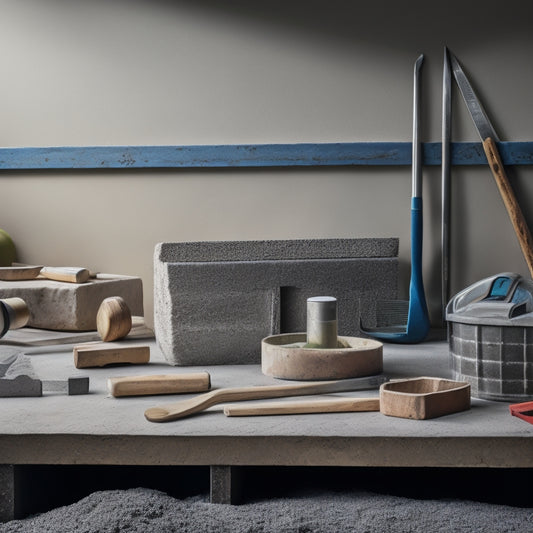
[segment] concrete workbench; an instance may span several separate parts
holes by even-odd
[[[81,396],[68,396],[52,392],[37,398],[1,398],[0,421],[0,477],[3,481],[1,510],[5,519],[13,508],[15,495],[13,472],[17,465],[205,465],[211,467],[212,501],[230,502],[232,475],[238,467],[268,465],[287,466],[467,467],[533,468],[533,426],[509,414],[509,403],[472,399],[470,410],[430,420],[416,420],[388,417],[377,412],[247,417],[225,417],[221,405],[185,419],[164,423],[152,423],[145,419],[144,412],[147,408],[191,397],[186,395],[114,398],[108,394],[106,380],[116,376],[209,371],[213,388],[250,385],[281,384],[279,380],[262,375],[259,365],[196,367],[174,367],[167,364],[152,338],[149,365],[119,366],[79,370],[74,367],[72,346],[53,346],[20,350],[30,353],[37,375],[42,379],[58,379],[81,374],[90,376],[90,394]],[[384,374],[390,379],[423,376],[450,378],[448,346],[444,339],[413,345],[384,344]],[[359,397],[378,397],[377,389],[336,395]]]

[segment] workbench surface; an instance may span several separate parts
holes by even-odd
[[[0,398],[0,454],[3,464],[216,465],[359,466],[511,467],[533,467],[533,425],[510,415],[509,403],[472,399],[470,410],[430,420],[414,420],[390,417],[375,412],[243,417],[225,417],[222,404],[185,419],[163,423],[152,423],[145,419],[144,412],[147,408],[191,397],[184,395],[114,398],[107,391],[106,378],[118,376],[209,371],[213,388],[284,383],[261,374],[260,365],[197,367],[174,367],[168,365],[153,339],[139,342],[151,346],[151,359],[148,365],[129,365],[79,370],[74,367],[72,346],[58,346],[42,348],[31,355],[36,374],[42,379],[59,379],[74,375],[88,375],[90,379],[90,394],[78,396],[50,393],[38,398]],[[414,345],[384,344],[384,373],[389,379],[425,376],[451,378],[447,341],[437,340]],[[377,389],[350,393],[340,393],[335,396],[378,397]]]

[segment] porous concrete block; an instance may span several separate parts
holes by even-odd
[[[286,240],[250,241],[212,241],[159,243],[156,247],[156,254],[162,262],[169,263],[200,262],[247,261],[320,259],[365,258],[397,257],[399,241],[397,238],[358,238],[354,239],[308,239]]]
[[[89,331],[96,330],[96,317],[100,304],[105,298],[113,296],[121,296],[126,302],[133,316],[143,316],[143,297],[142,280],[137,277],[105,274],[100,274],[85,283],[79,284],[57,281],[40,278],[18,281],[0,281],[0,298],[19,297],[25,301],[30,311],[28,327],[66,331]]]
[[[306,299],[313,296],[327,295],[337,298],[339,335],[356,336],[361,332],[359,328],[361,309],[375,306],[376,299],[397,299],[398,273],[398,238],[383,239],[331,239],[284,241],[246,241],[179,243],[161,243],[156,246],[154,257],[154,326],[157,341],[168,362],[174,365],[252,364],[260,363],[261,340],[268,335],[306,331]]]

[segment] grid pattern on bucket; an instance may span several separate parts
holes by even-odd
[[[448,335],[453,379],[470,382],[473,397],[495,400],[514,401],[522,401],[533,396],[533,328],[509,326],[491,326],[448,322]]]

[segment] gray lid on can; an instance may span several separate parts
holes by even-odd
[[[520,274],[504,272],[481,280],[461,291],[451,299],[446,308],[446,320],[452,322],[487,325],[506,326],[533,326],[533,280],[523,278]]]

